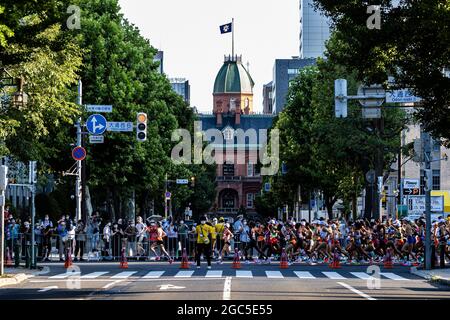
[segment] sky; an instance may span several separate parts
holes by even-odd
[[[149,39],[152,46],[164,51],[164,71],[168,77],[187,78],[191,86],[191,106],[196,106],[199,111],[212,112],[212,93],[215,78],[223,63],[225,54],[231,54],[231,33],[221,35],[219,26],[230,22],[235,18],[235,53],[241,55],[245,66],[249,63],[249,70],[255,83],[254,92],[254,111],[262,113],[262,86],[271,81],[274,62],[276,58],[289,58],[299,55],[299,0],[145,0],[119,0],[125,18],[138,27],[145,38]]]

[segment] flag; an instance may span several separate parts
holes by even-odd
[[[230,23],[220,26],[221,35],[222,34],[232,32],[232,23]]]

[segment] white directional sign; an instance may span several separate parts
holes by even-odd
[[[100,143],[104,143],[104,136],[100,135],[93,135],[89,136],[89,141],[91,144]]]
[[[178,184],[188,184],[188,179],[177,179],[176,182]]]
[[[133,123],[131,122],[108,122],[107,125],[107,131],[120,132],[132,132],[133,130]]]
[[[112,111],[112,105],[86,105],[86,111],[89,112],[94,112],[107,113],[111,113]]]
[[[395,90],[387,92],[386,93],[386,102],[389,103],[411,103],[420,102],[422,98],[414,96],[410,90],[408,89],[398,89],[400,90]]]
[[[425,213],[425,196],[409,196],[408,199],[408,212],[411,214],[421,214]],[[431,211],[434,212],[443,212],[444,209],[443,196],[432,196],[431,199]]]
[[[420,180],[418,179],[413,179],[405,178],[403,187],[406,189],[411,189],[420,188]]]
[[[104,133],[106,129],[106,118],[103,116],[99,114],[96,114],[89,116],[86,122],[86,126],[89,132],[89,133],[98,135]]]

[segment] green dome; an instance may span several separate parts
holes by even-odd
[[[217,75],[215,80],[214,89],[214,93],[247,93],[252,94],[253,92],[254,81],[253,80],[248,72],[242,64],[240,57],[235,57],[235,59],[231,59],[227,57],[223,65]]]

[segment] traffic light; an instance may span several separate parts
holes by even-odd
[[[147,140],[147,114],[145,113],[138,113],[137,116],[137,139],[139,142],[143,142]]]
[[[381,194],[382,194],[383,190],[383,176],[378,176],[378,193]]]
[[[33,184],[37,183],[37,161],[30,161],[29,164],[29,184]]]
[[[346,118],[347,116],[347,80],[345,79],[336,79],[335,82],[334,95],[335,93],[335,117],[338,118]]]
[[[191,178],[191,187],[195,187],[195,178],[193,175]]]
[[[425,192],[433,190],[432,189],[432,170],[430,169],[425,169],[424,172],[424,190]]]

